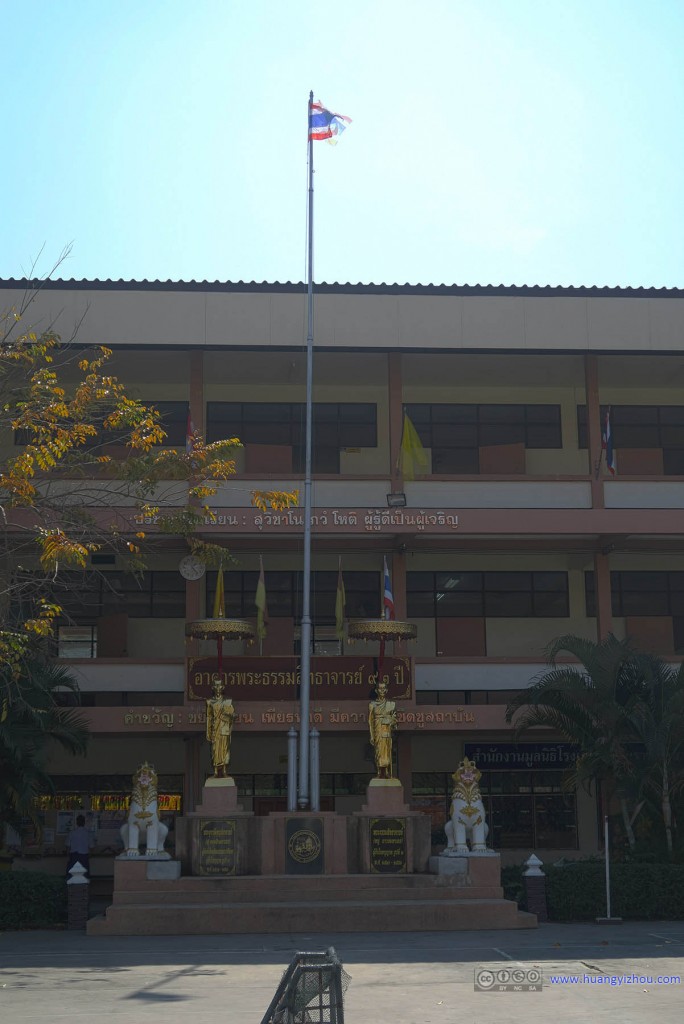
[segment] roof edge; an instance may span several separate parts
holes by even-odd
[[[540,297],[613,297],[638,298],[684,298],[684,288],[530,285],[409,284],[320,282],[314,285],[317,294],[420,295],[488,297],[497,296]],[[21,278],[17,279],[0,279],[0,290],[48,290],[184,292],[305,294],[307,286],[305,282],[244,282],[196,281],[53,279],[45,280]]]

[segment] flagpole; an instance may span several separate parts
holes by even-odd
[[[301,631],[299,769],[298,802],[299,808],[303,810],[309,806],[309,725],[311,625],[310,602],[311,548],[312,477],[312,403],[313,381],[313,141],[311,137],[311,114],[314,92],[310,91],[307,121],[308,149],[308,253],[307,278],[306,391],[305,456],[303,582]]]

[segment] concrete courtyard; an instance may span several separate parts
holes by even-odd
[[[345,1001],[346,1024],[437,1024],[466,1021],[491,1022],[594,1022],[679,1024],[683,1013],[684,989],[679,981],[658,984],[657,977],[684,977],[684,921],[613,926],[549,924],[530,931],[367,934],[266,935],[146,938],[88,938],[81,933],[56,931],[0,933],[0,1020],[13,1024],[53,1021],[94,1021],[104,1017],[116,1024],[144,1021],[243,1024],[259,1024],[285,968],[297,950],[316,950],[333,944],[352,980]],[[480,966],[491,968],[493,977],[509,978],[516,966],[542,970],[542,991],[474,991],[474,971]],[[579,977],[580,982],[551,983],[551,976]],[[652,981],[625,981],[635,975]]]

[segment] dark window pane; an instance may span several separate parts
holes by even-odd
[[[409,617],[422,618],[433,618],[435,615],[435,598],[433,593],[409,593],[407,596],[407,612]]]
[[[449,591],[481,591],[483,584],[483,574],[479,572],[462,572],[454,571],[435,574],[435,584],[438,590]]]
[[[481,592],[463,592],[453,591],[451,592],[436,592],[436,613],[438,617],[450,617],[457,616],[464,617],[483,616],[483,598]]]
[[[664,449],[663,454],[663,469],[665,475],[684,475],[684,449]]]
[[[525,406],[519,405],[488,405],[479,406],[479,420],[480,424],[497,424],[516,425],[524,427],[525,421]]]
[[[187,402],[152,402],[147,403],[156,408],[160,414],[162,426],[167,435],[163,444],[170,446],[184,446],[186,441],[187,421],[189,406]]]
[[[457,448],[432,448],[432,470],[434,474],[462,474],[473,475],[479,473],[479,454],[477,449]]]
[[[525,429],[523,424],[515,423],[507,424],[501,423],[492,425],[484,424],[480,424],[479,431],[479,446],[487,446],[520,443],[524,443],[525,439]]]
[[[533,614],[532,595],[528,592],[492,592],[485,594],[485,616],[494,617],[529,617]]]

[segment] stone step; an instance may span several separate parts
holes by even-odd
[[[108,908],[105,916],[90,919],[87,930],[89,935],[157,935],[325,932],[392,932],[532,928],[538,924],[535,915],[520,912],[514,902],[497,899],[479,899],[459,901],[411,900],[346,900],[337,901],[263,902],[256,904],[220,902],[197,905],[173,902],[156,905],[141,903],[126,905],[115,904]]]
[[[144,890],[117,890],[113,901],[118,905],[134,905],[141,903],[152,905],[162,905],[170,899],[175,903],[190,904],[213,904],[220,900],[238,903],[272,902],[285,903],[305,901],[311,903],[344,901],[350,899],[350,893],[343,884],[330,881],[327,887],[309,890],[305,884],[292,887],[265,886],[259,889],[253,886],[240,887],[240,879],[215,879],[208,885],[185,885],[185,879],[181,879],[173,890],[162,888],[157,889],[157,883],[148,882]],[[418,887],[386,886],[370,886],[354,891],[354,897],[360,901],[445,901],[484,899],[502,899],[503,889],[497,886],[450,887],[433,885]],[[194,879],[186,881],[203,881]]]

